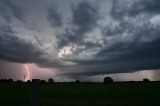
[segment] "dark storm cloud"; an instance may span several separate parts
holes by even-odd
[[[21,63],[29,62],[33,62],[40,61],[39,58],[39,57],[44,54],[43,53],[40,49],[36,48],[35,46],[30,43],[25,41],[25,40],[20,39],[19,37],[15,36],[15,33],[10,26],[6,26],[2,25],[0,27],[0,58],[2,59],[11,61],[16,62],[23,62]]]
[[[114,26],[113,23],[110,23],[110,25],[108,25],[100,30],[102,31],[102,34],[109,36],[114,36],[119,35],[125,32],[126,31],[127,32],[131,32],[129,33],[133,32],[133,30],[134,26],[128,23],[127,21],[121,20],[118,25]]]
[[[13,0],[0,0],[0,13],[1,15],[6,21],[10,22],[12,19],[12,15],[19,20],[23,22],[25,22],[24,17],[24,15],[22,9],[19,5],[15,4],[19,1],[14,1],[13,3]]]
[[[140,70],[150,70],[159,69],[160,67],[160,38],[153,42],[147,43],[141,44],[143,45],[138,45],[138,47],[133,47],[127,48],[125,49],[123,54],[120,54],[116,55],[112,54],[110,58],[104,58],[109,55],[106,53],[110,51],[106,51],[99,53],[98,59],[87,61],[75,61],[80,64],[81,64],[81,68],[77,68],[76,70],[78,71],[73,71],[74,69],[70,72],[65,75],[67,75],[75,77],[75,76],[79,75],[92,76],[101,74],[120,73],[132,72]],[[101,57],[103,58],[100,59],[100,56]]]
[[[152,64],[152,63],[154,60],[157,61],[159,60],[160,56],[160,38],[152,42],[148,43],[143,43],[139,45],[134,46],[122,47],[125,45],[121,44],[117,45],[115,48],[111,49],[105,49],[99,52],[95,57],[99,57],[97,59],[89,61],[75,61],[81,64],[105,64],[107,65],[109,63],[117,63],[124,62],[127,64],[124,67],[128,66],[127,62],[133,61],[134,62],[141,61],[144,65],[153,65],[158,66],[160,63],[158,62],[157,65],[154,63]],[[109,58],[107,57],[110,56]]]
[[[160,1],[158,0],[141,0],[141,1],[134,3],[131,9],[131,13],[130,11],[129,15],[133,16],[142,12],[153,13],[160,13]]]
[[[0,59],[4,60],[13,61],[11,62],[26,63],[35,63],[40,66],[45,67],[50,67],[54,66],[55,67],[60,65],[59,61],[55,59],[57,61],[53,61],[48,53],[41,49],[36,45],[30,42],[20,38],[16,36],[16,34],[12,29],[10,26],[1,25],[0,28]]]
[[[80,2],[77,7],[74,8],[73,6],[73,22],[77,27],[78,25],[79,31],[79,32],[83,33],[89,31],[95,27],[96,25],[96,23],[99,18],[98,8],[97,5],[88,1],[82,1],[84,2]]]
[[[58,41],[59,39],[58,44],[60,48],[64,46],[69,44],[70,43],[81,44],[85,42],[83,42],[84,38],[84,34],[88,32],[93,30],[95,27],[97,23],[97,22],[100,18],[99,12],[98,11],[98,7],[95,3],[87,1],[82,1],[76,5],[72,6],[73,16],[73,20],[71,24],[71,27],[67,27],[64,32],[65,33],[58,33],[57,35]]]
[[[151,14],[160,13],[160,1],[158,0],[139,0],[137,1],[127,0],[127,2],[125,1],[117,0],[113,0],[113,5],[111,10],[111,14],[114,18],[119,19],[123,18],[125,16],[133,17],[142,13],[147,13],[151,15]],[[134,3],[131,3],[132,2]]]
[[[62,18],[60,14],[54,9],[56,8],[52,8],[55,6],[48,8],[48,18],[47,16],[49,24],[53,27],[58,27],[63,25]]]
[[[129,0],[108,0],[108,2],[113,2],[111,7],[109,13],[105,12],[106,7],[102,8],[98,5],[100,1],[102,5],[104,1],[91,0],[73,1],[69,1],[68,6],[64,7],[69,9],[65,11],[60,1],[58,4],[58,0],[54,2],[57,7],[49,5],[50,1],[45,2],[39,1],[34,1],[34,4],[38,3],[38,6],[34,7],[33,2],[27,2],[33,5],[22,7],[26,3],[23,1],[19,2],[11,0],[0,0],[0,11],[1,17],[9,22],[12,27],[6,25],[0,24],[0,59],[6,60],[14,62],[25,63],[34,63],[42,67],[48,67],[50,68],[57,67],[63,74],[71,76],[84,75],[93,75],[113,73],[128,72],[133,72],[138,70],[147,69],[160,69],[160,35],[160,20],[158,23],[158,16],[160,12],[160,2],[157,0],[135,0],[137,1]],[[22,23],[25,19],[30,23],[37,27],[43,26],[43,31],[40,30],[39,32],[32,30],[26,28]],[[72,50],[62,50],[64,53],[69,52],[65,59],[65,57],[58,57],[59,52],[63,47],[67,47]],[[28,38],[24,35],[20,36],[21,32],[23,34],[31,34],[30,38],[32,39],[34,43],[25,40],[22,38]],[[13,17],[19,20],[21,20],[17,22],[11,23]],[[13,29],[18,32],[17,36]],[[54,33],[53,35],[49,35],[50,33]],[[28,10],[24,12],[25,8]],[[49,21],[50,26],[47,25]],[[53,27],[58,27],[54,29]],[[74,65],[70,63],[75,63]]]
[[[115,73],[132,72],[140,70],[159,69],[160,67],[160,36],[159,38],[160,31],[160,27],[150,22],[151,18],[147,18],[141,21],[137,19],[137,23],[134,23],[130,21],[136,16],[146,13],[150,16],[158,15],[156,14],[159,13],[159,1],[155,0],[151,1],[144,1],[144,0],[131,4],[135,7],[136,3],[140,3],[136,5],[141,9],[134,9],[132,6],[125,10],[123,10],[124,8],[118,4],[119,1],[115,0],[112,7],[111,11],[111,15],[118,23],[118,25],[109,25],[102,29],[102,34],[104,34],[104,38],[105,38],[109,37],[113,39],[109,40],[105,40],[105,45],[106,45],[110,44],[107,42],[111,42],[111,46],[106,46],[101,48],[95,56],[94,54],[92,59],[74,59],[70,60],[77,63],[82,67],[76,70],[78,72],[72,71],[67,74],[71,76],[84,75],[95,75],[102,74]],[[125,20],[124,18],[127,16],[131,17],[131,19]],[[126,37],[122,36],[126,35]]]

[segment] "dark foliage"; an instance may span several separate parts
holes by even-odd
[[[144,78],[143,81],[144,82],[148,82],[151,81],[147,78]]]
[[[21,80],[17,80],[16,83],[23,83],[23,81]]]
[[[75,83],[77,84],[82,83],[78,80],[76,80]]]
[[[2,79],[1,78],[0,83],[13,83],[14,82],[13,79]]]
[[[41,85],[42,84],[46,84],[46,81],[44,80],[40,80]]]
[[[54,79],[50,78],[49,77],[48,82],[49,84],[53,84],[54,83]]]
[[[29,80],[28,79],[26,83],[30,84],[32,82]]]
[[[104,80],[103,84],[104,83],[113,83],[113,79],[110,77],[105,77]]]

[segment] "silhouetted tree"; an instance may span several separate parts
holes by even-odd
[[[9,84],[10,83],[13,83],[13,79],[8,79]]]
[[[136,83],[136,81],[129,81],[129,83]]]
[[[40,80],[41,85],[42,84],[45,84],[47,82],[44,80]]]
[[[144,82],[148,82],[151,81],[147,78],[144,78],[143,81]]]
[[[78,80],[76,80],[75,83],[78,84],[81,82]]]
[[[74,84],[74,82],[72,81],[69,83]]]
[[[104,80],[103,84],[104,83],[113,83],[113,79],[110,77],[105,77]]]
[[[7,83],[7,79],[1,79],[0,82],[3,83]]]
[[[32,82],[29,80],[28,79],[26,83],[30,84]]]
[[[24,81],[20,80],[17,80],[16,83],[22,83]]]
[[[50,78],[48,80],[49,85],[50,84],[54,83],[54,79]]]

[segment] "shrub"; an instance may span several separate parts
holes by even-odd
[[[103,84],[104,83],[113,83],[113,79],[110,77],[105,77],[104,80]]]
[[[147,78],[144,78],[143,81],[144,82],[148,82],[151,81]]]
[[[50,84],[54,83],[54,79],[50,78],[48,80],[49,85]]]
[[[75,83],[78,84],[81,82],[78,80],[76,80]]]

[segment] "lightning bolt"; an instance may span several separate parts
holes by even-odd
[[[27,78],[26,76],[25,81],[29,80],[30,76],[29,72],[29,68],[27,64],[25,64],[26,74],[27,72]]]

